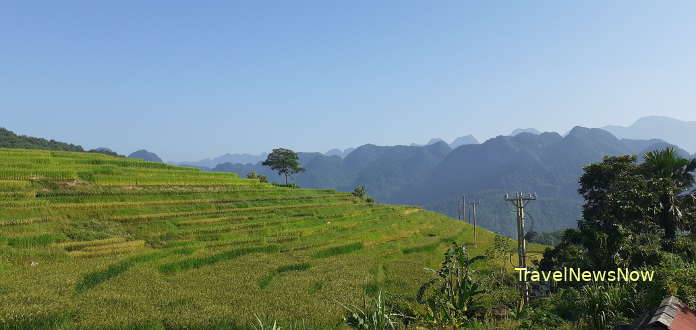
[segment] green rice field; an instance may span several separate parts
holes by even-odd
[[[11,149],[0,149],[0,329],[167,329],[250,328],[258,318],[277,321],[286,329],[302,324],[308,328],[342,328],[343,309],[339,303],[354,303],[381,291],[412,297],[422,283],[431,277],[424,267],[437,267],[449,241],[469,242],[473,226],[415,207],[368,203],[347,193],[330,190],[286,188],[239,177],[230,173],[218,173],[91,153]],[[493,234],[479,228],[480,244],[471,251],[481,254],[491,243]]]

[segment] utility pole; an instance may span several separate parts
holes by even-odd
[[[526,255],[525,224],[525,213],[524,207],[532,200],[536,200],[536,194],[517,192],[514,197],[510,197],[507,193],[505,196],[505,200],[511,202],[516,209],[517,227],[518,254],[519,260],[519,268],[527,268]],[[525,303],[528,303],[529,299],[529,286],[527,282],[521,283],[521,296]]]
[[[476,210],[478,205],[479,205],[479,201],[473,201],[468,204],[472,206],[472,212],[471,214],[474,227],[473,228],[473,243],[474,247],[477,247],[477,234],[476,230],[477,224],[477,214]]]
[[[458,219],[462,221],[466,221],[466,199],[465,195],[462,195],[457,201],[457,205]]]

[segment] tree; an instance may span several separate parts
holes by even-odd
[[[562,241],[556,249],[545,254],[542,264],[544,268],[572,264],[599,269],[610,269],[616,267],[628,267],[635,268],[660,264],[664,252],[675,252],[679,232],[690,232],[694,227],[694,219],[696,215],[696,198],[687,192],[694,185],[693,171],[696,167],[696,161],[679,158],[672,148],[646,153],[644,163],[638,165],[636,156],[607,157],[601,162],[586,166],[580,181],[580,194],[584,197],[583,216],[578,223],[578,228],[568,230],[564,233]],[[580,254],[572,247],[581,248],[585,253]],[[584,257],[573,260],[578,254]]]
[[[298,154],[293,151],[288,149],[279,148],[273,150],[267,157],[267,159],[261,164],[269,167],[280,175],[285,175],[285,184],[288,185],[288,176],[305,171],[305,168],[300,167]]]
[[[676,239],[677,228],[684,225],[684,214],[681,205],[686,204],[690,196],[684,195],[685,190],[689,189],[694,185],[695,181],[694,176],[692,172],[696,171],[696,159],[687,160],[678,156],[674,148],[669,147],[664,149],[645,153],[645,162],[641,166],[643,171],[643,175],[652,180],[652,184],[659,192],[660,209],[658,216],[658,222],[665,230],[665,234],[668,244],[672,244]]]

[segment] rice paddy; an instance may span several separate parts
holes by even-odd
[[[50,328],[71,329],[174,329],[249,328],[257,315],[286,324],[303,324],[310,328],[342,328],[343,309],[335,301],[354,302],[377,290],[412,296],[429,274],[421,269],[438,265],[448,242],[470,240],[472,227],[441,215],[412,207],[368,203],[347,193],[323,189],[296,189],[279,187],[227,173],[204,172],[196,169],[95,154],[55,151],[0,149],[0,329]],[[479,229],[480,242],[473,252],[481,253],[490,246],[493,234]]]

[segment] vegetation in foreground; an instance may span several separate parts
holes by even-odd
[[[565,230],[557,247],[547,249],[532,269],[547,271],[561,270],[565,267],[586,270],[615,270],[619,268],[655,272],[653,281],[552,282],[551,294],[533,298],[530,304],[522,304],[517,298],[503,294],[515,288],[517,281],[509,279],[509,272],[503,269],[497,274],[474,275],[473,265],[481,256],[470,258],[465,247],[454,244],[448,251],[436,278],[424,284],[417,296],[420,307],[408,308],[398,299],[386,300],[380,295],[372,304],[365,304],[363,309],[347,308],[346,323],[359,329],[430,328],[512,328],[543,329],[554,328],[609,329],[628,324],[645,313],[652,312],[663,298],[670,295],[677,297],[692,308],[696,308],[696,193],[693,189],[696,161],[679,158],[672,148],[645,153],[645,162],[638,164],[635,156],[606,157],[602,162],[585,167],[579,191],[584,198],[583,217],[578,223],[578,229]],[[489,266],[496,265],[495,260],[509,253],[506,239],[496,237],[494,245],[488,254]],[[432,296],[425,295],[436,284]],[[494,304],[484,304],[492,299]]]

